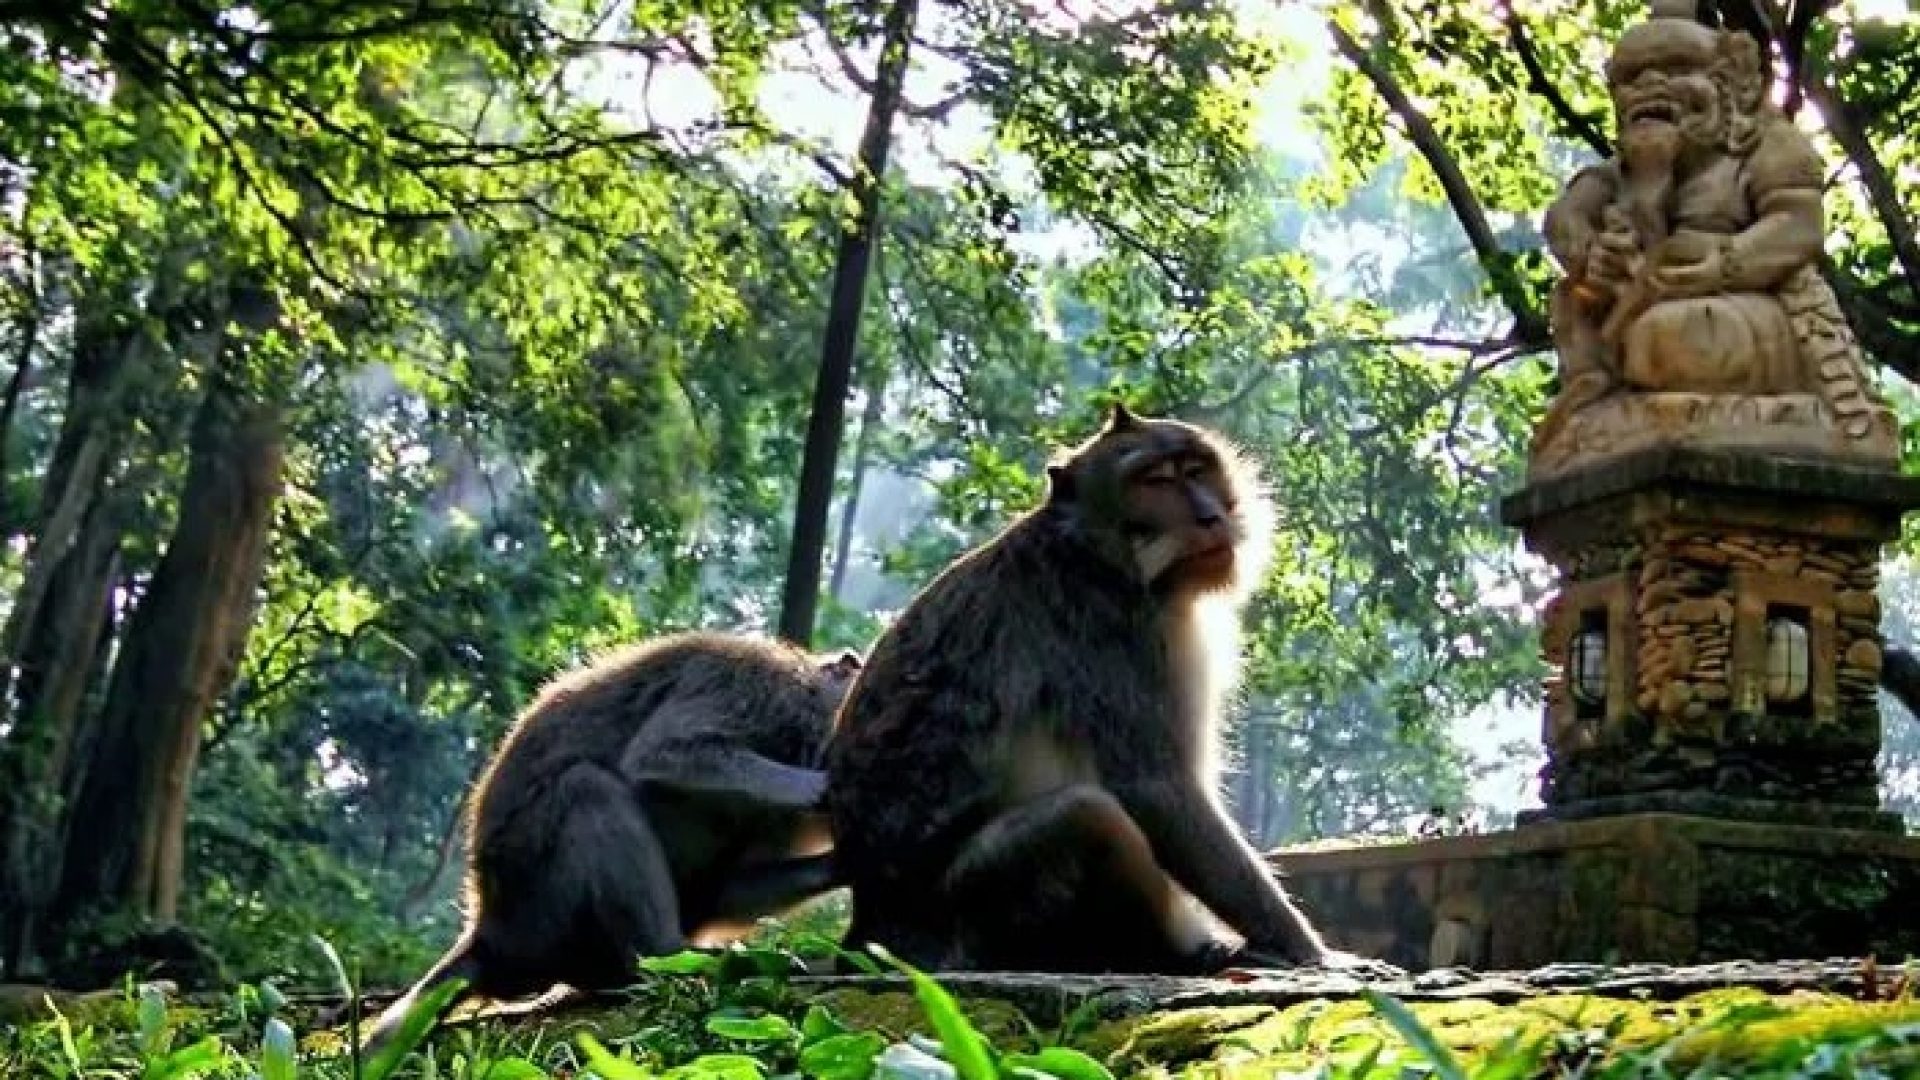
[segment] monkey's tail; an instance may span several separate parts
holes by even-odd
[[[362,1052],[369,1055],[377,1053],[392,1041],[419,1002],[437,988],[453,979],[464,979],[468,985],[440,1004],[433,1018],[436,1022],[447,1010],[477,993],[475,985],[482,975],[482,966],[474,936],[469,931],[457,942],[401,997],[388,1006],[365,1033],[362,1040]]]

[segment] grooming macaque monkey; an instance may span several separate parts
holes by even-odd
[[[1328,949],[1230,819],[1216,798],[1218,717],[1238,666],[1237,610],[1259,581],[1268,550],[1271,510],[1250,468],[1220,438],[1181,422],[1138,418],[1116,406],[1106,428],[1050,469],[1046,501],[946,570],[912,601],[871,650],[841,710],[828,754],[828,794],[838,867],[854,895],[848,947],[879,943],[913,964],[932,969],[1207,972],[1238,962],[1320,964],[1361,962]],[[1220,933],[1218,921],[1240,935],[1237,943]]]
[[[736,936],[753,922],[835,886],[821,802],[825,774],[818,767],[834,710],[861,664],[856,655],[819,659],[779,643],[717,634],[675,635],[619,652],[552,682],[513,726],[474,791],[468,812],[467,924],[457,944],[375,1024],[368,1041],[376,1044],[391,1034],[408,1008],[431,987],[456,976],[468,980],[467,992],[495,999],[523,997],[563,984],[586,991],[631,983],[637,956],[670,954],[693,942]]]

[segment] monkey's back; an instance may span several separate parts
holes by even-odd
[[[828,796],[838,862],[855,884],[905,885],[949,861],[955,844],[989,818],[1011,793],[1002,789],[1009,758],[1025,750],[1020,735],[1059,736],[1062,742],[1097,743],[1103,716],[1114,713],[1151,715],[1163,700],[1160,656],[1134,655],[1152,600],[1036,511],[954,563],[915,598],[875,644],[838,715],[828,754]]]
[[[689,631],[614,650],[549,682],[506,734],[474,791],[468,810],[471,857],[470,887],[483,886],[485,877],[536,874],[549,857],[558,819],[569,809],[548,796],[557,778],[575,767],[593,766],[615,771],[636,739],[659,739],[662,751],[708,742],[747,748],[778,761],[800,765],[817,763],[826,738],[833,705],[809,656],[777,642],[716,633]],[[673,705],[700,706],[698,730],[670,731],[659,719]]]

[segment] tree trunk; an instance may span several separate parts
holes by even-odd
[[[856,532],[857,517],[862,490],[870,459],[873,434],[883,420],[884,385],[877,387],[870,386],[855,446],[847,497],[843,504],[834,554],[833,566],[829,581],[829,593],[838,601],[844,602],[843,592]],[[880,378],[868,381],[884,383]]]
[[[884,21],[882,47],[852,183],[857,209],[855,221],[842,225],[826,328],[804,448],[779,626],[780,635],[803,647],[810,644],[817,612],[823,556],[847,396],[850,387],[869,264],[879,236],[881,187],[887,165],[893,122],[899,109],[919,0],[895,0]]]
[[[278,405],[253,391],[231,367],[244,344],[229,343],[195,419],[187,474],[174,533],[126,630],[101,712],[96,748],[76,802],[60,896],[63,915],[110,909],[169,921],[177,916],[188,792],[207,711],[229,682],[252,622],[273,514],[280,491],[284,434]],[[278,318],[277,303],[258,293],[236,297],[235,320],[242,332],[259,330]]]
[[[1880,680],[1882,687],[1890,693],[1916,718],[1920,718],[1920,659],[1909,649],[1890,646],[1885,650]]]
[[[124,404],[143,367],[148,343],[141,336],[95,323],[79,331],[70,379],[66,417],[43,483],[35,539],[26,579],[17,593],[4,632],[5,663],[0,665],[0,696],[12,726],[0,749],[0,956],[10,977],[18,976],[34,951],[33,927],[49,902],[57,879],[69,776],[81,705],[98,661],[125,522],[127,493],[113,484],[127,442]]]

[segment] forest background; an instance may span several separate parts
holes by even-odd
[[[268,0],[243,7],[196,0],[0,0],[0,656],[0,974],[84,977],[98,945],[155,919],[202,933],[237,977],[320,978],[312,932],[337,940],[375,985],[405,978],[454,932],[459,803],[494,741],[545,679],[606,647],[689,626],[758,630],[858,649],[943,562],[1032,503],[1045,455],[1089,431],[1109,398],[1222,428],[1261,459],[1282,511],[1275,570],[1252,609],[1232,802],[1261,844],[1357,834],[1497,825],[1532,797],[1538,701],[1534,618],[1548,579],[1491,510],[1520,480],[1524,436],[1551,388],[1539,212],[1571,170],[1605,150],[1610,110],[1598,75],[1607,44],[1642,9],[1612,0],[1386,0],[1313,4],[1228,0]],[[1763,37],[1782,77],[1779,98],[1829,155],[1830,277],[1903,419],[1920,414],[1920,241],[1920,21],[1896,2],[1721,0],[1702,13]],[[1889,804],[1920,816],[1920,726],[1890,702],[1885,758]],[[1920,602],[1906,543],[1888,564],[1888,639],[1911,644]]]

